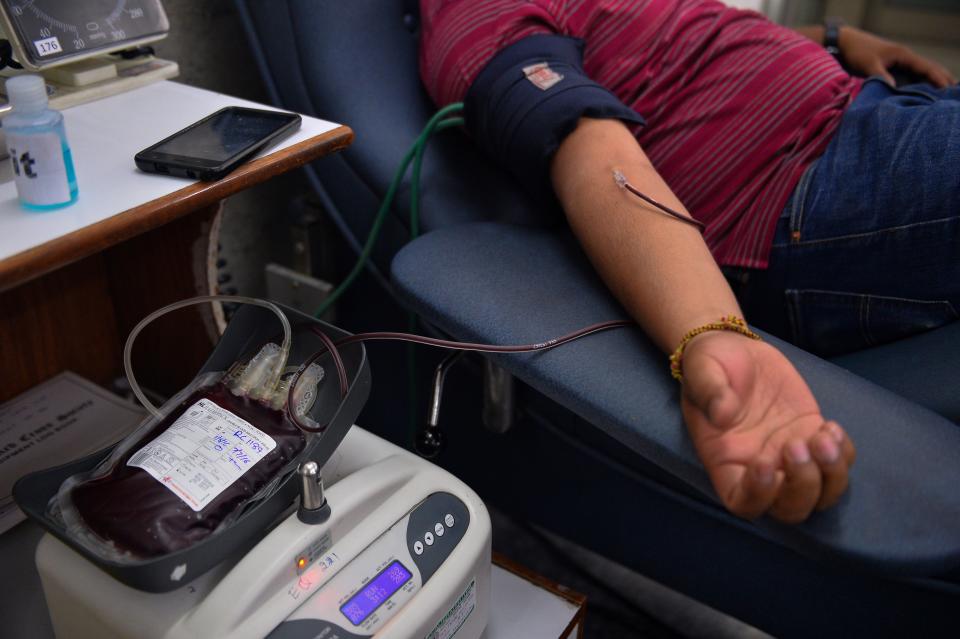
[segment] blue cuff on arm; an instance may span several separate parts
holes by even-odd
[[[551,158],[565,137],[574,130],[580,117],[609,118],[642,125],[646,122],[639,114],[623,104],[609,91],[587,77],[582,67],[583,41],[559,35],[538,35],[528,37],[499,52],[478,75],[465,97],[465,125],[477,143],[487,154],[517,177],[526,188],[538,196],[552,195],[549,172]],[[551,72],[538,74],[542,85],[550,84],[558,73],[563,78],[543,90],[525,75],[524,68],[546,62]]]

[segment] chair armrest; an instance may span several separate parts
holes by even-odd
[[[851,473],[851,487],[837,507],[815,515],[800,526],[785,526],[764,518],[754,524],[758,533],[812,556],[840,559],[886,575],[939,576],[960,566],[960,429],[948,420],[832,364],[766,335],[785,353],[807,380],[826,416],[842,423],[858,446],[858,459]],[[481,222],[442,229],[413,241],[396,255],[391,269],[399,293],[411,308],[456,339],[502,344],[536,343],[596,322],[627,317],[624,311],[610,295],[569,233]],[[619,329],[585,338],[551,351],[532,354],[496,356],[497,362],[517,377],[612,436],[630,450],[700,491],[708,501],[718,502],[688,437],[678,408],[679,386],[669,377],[667,359],[638,329]]]
[[[841,367],[866,378],[891,391],[901,395],[956,422],[960,422],[960,367],[960,322],[954,322],[943,327],[902,340],[833,358],[831,361]]]

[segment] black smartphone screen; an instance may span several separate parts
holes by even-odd
[[[289,124],[292,119],[289,114],[279,112],[275,113],[243,109],[224,110],[150,149],[154,153],[194,158],[214,162],[225,162],[247,148],[257,144]]]
[[[254,154],[296,131],[301,125],[302,117],[295,113],[237,107],[226,107],[176,133],[135,155],[135,163],[142,171],[205,180],[215,180],[220,179]]]

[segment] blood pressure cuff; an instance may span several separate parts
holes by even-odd
[[[574,130],[580,117],[619,119],[627,123],[644,124],[643,118],[606,89],[587,77],[582,67],[583,40],[551,34],[527,37],[499,52],[478,75],[465,97],[465,125],[477,143],[487,154],[517,177],[525,187],[539,197],[554,198],[549,178],[550,159],[566,136]]]

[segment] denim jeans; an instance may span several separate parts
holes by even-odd
[[[824,154],[805,172],[778,222],[769,265],[765,271],[725,269],[751,323],[820,355],[830,356],[891,341],[957,320],[960,309],[960,86],[938,90],[923,84],[896,89],[872,78],[850,106]]]

